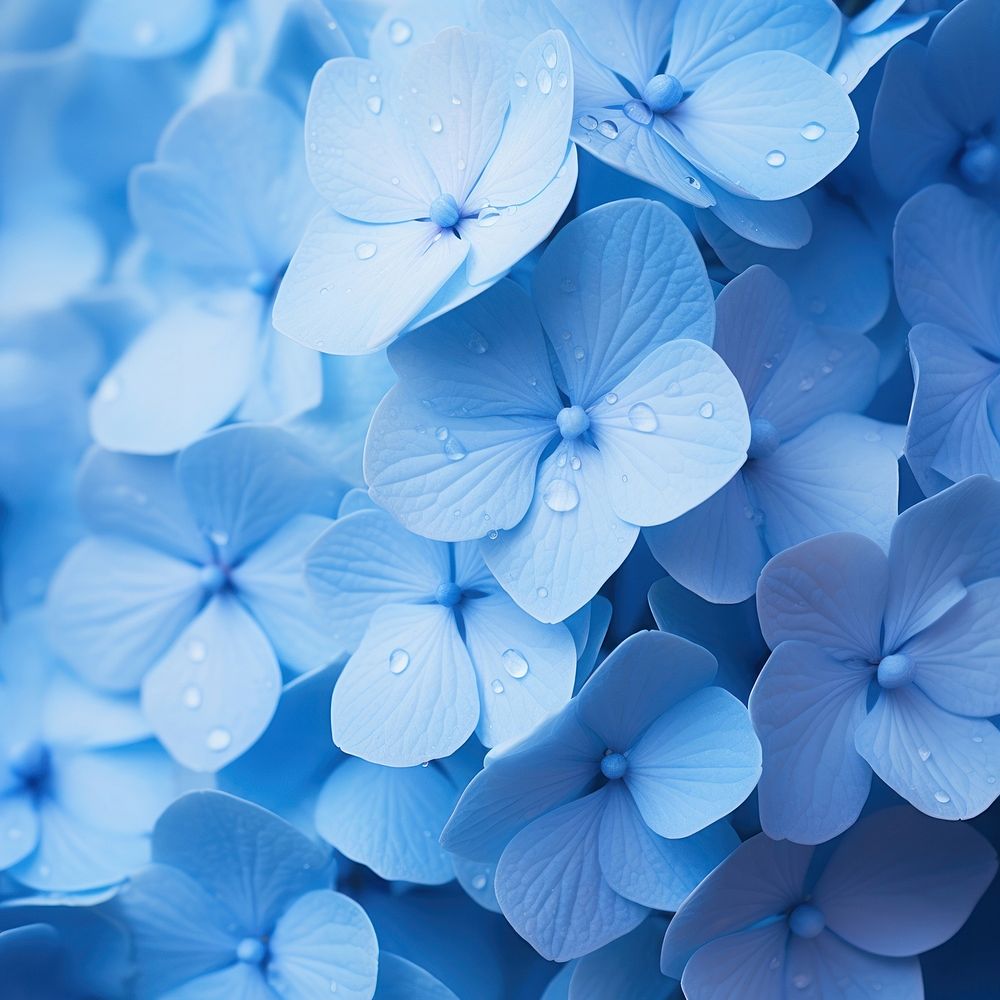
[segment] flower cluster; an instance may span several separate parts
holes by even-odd
[[[0,998],[22,1000],[948,1000],[996,996],[1000,757],[1000,4],[986,0],[7,0],[0,13]]]

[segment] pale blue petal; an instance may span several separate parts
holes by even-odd
[[[512,529],[500,531],[496,539],[490,534],[481,543],[484,560],[498,581],[519,606],[542,622],[559,622],[585,605],[623,562],[638,536],[638,528],[617,517],[607,492],[608,478],[604,456],[581,439],[563,441],[539,465],[532,502],[522,520]]]
[[[729,191],[765,200],[785,199],[802,193],[820,181],[846,158],[858,139],[858,120],[847,94],[826,73],[799,56],[786,52],[766,52],[746,56],[727,64],[665,117],[656,119],[656,129],[686,158]],[[813,121],[826,129],[819,140],[809,140],[802,134]]]
[[[369,508],[341,517],[319,537],[308,553],[305,564],[306,580],[313,599],[321,612],[330,635],[335,636],[349,649],[357,648],[376,609],[388,603],[423,604],[432,601],[438,586],[450,579],[449,546],[423,538],[406,530],[383,511]]]
[[[763,771],[758,792],[761,825],[770,838],[817,844],[836,836],[856,820],[868,797],[872,776],[867,762],[855,751],[854,733],[866,716],[866,697],[875,671],[868,665],[839,661],[808,642],[784,641],[776,648],[757,680],[749,700],[750,715],[763,749]]]
[[[808,244],[813,231],[813,225],[808,210],[799,198],[790,198],[764,202],[738,196],[716,186],[714,190],[716,202],[709,209],[722,225],[744,239],[768,248],[797,250]],[[715,245],[720,227],[709,222],[705,213],[701,213],[700,221],[710,242]]]
[[[273,994],[269,989],[260,968],[249,963],[236,962],[223,969],[205,975],[191,981],[155,999],[158,1000],[272,1000]]]
[[[432,221],[414,221],[377,225],[356,222],[325,209],[311,221],[289,265],[275,299],[273,317],[275,328],[295,341],[326,353],[355,355],[375,352],[401,333],[461,265],[469,251],[468,242],[441,231]],[[391,285],[394,294],[384,294]]]
[[[360,905],[342,894],[324,889],[301,895],[278,919],[270,939],[271,957],[266,974],[272,989],[289,998],[333,995],[351,1000],[371,1000],[374,994],[378,963],[378,945],[371,923]]]
[[[365,865],[383,879],[435,885],[451,881],[455,874],[449,856],[439,844],[440,834],[456,803],[458,791],[437,766],[386,767],[351,757],[336,768],[323,785],[316,806],[315,820],[317,832],[339,852],[354,861]]]
[[[143,676],[195,616],[205,598],[197,566],[118,538],[97,536],[84,539],[67,555],[50,584],[47,607],[53,645],[83,678],[100,687],[122,691],[138,688]]]
[[[575,700],[580,719],[605,741],[605,748],[625,752],[648,726],[693,693],[711,683],[717,668],[715,658],[704,649],[686,640],[666,632],[638,632],[624,641],[608,656],[587,682]]]
[[[943,819],[968,819],[985,811],[1000,794],[997,781],[997,761],[1000,754],[1000,732],[989,720],[968,718],[952,714],[939,707],[913,685],[882,691],[876,704],[857,730],[855,740],[858,752],[869,762],[877,775],[901,796],[926,814]]]
[[[687,1],[679,4],[666,72],[679,78],[688,91],[700,86],[716,72],[741,57],[779,50],[794,53],[821,67],[826,66],[834,52],[840,32],[840,16],[834,5],[826,0],[808,0],[791,8],[780,0],[718,0],[710,5]]]
[[[465,643],[476,674],[482,708],[476,734],[486,747],[503,744],[528,732],[542,719],[563,707],[572,695],[576,669],[575,649],[569,630],[562,624],[542,624],[515,605],[506,594],[501,593],[462,602],[461,613],[465,629]]]
[[[935,948],[957,933],[997,872],[996,853],[988,842],[969,825],[936,822],[901,806],[876,812],[849,832],[840,842],[815,887],[813,895],[831,930],[854,946],[883,956],[911,956]]]
[[[745,462],[750,438],[750,425],[742,390],[722,359],[706,345],[690,340],[681,340],[661,345],[590,409],[591,427],[602,458],[610,500],[615,511],[623,520],[644,526],[660,524],[686,513],[724,486]]]
[[[879,5],[873,4],[845,24],[841,39],[828,71],[844,88],[849,94],[857,87],[870,71],[894,46],[926,25],[929,19],[927,15],[902,15],[890,18],[875,27],[860,23],[869,10]],[[891,0],[891,5],[902,6]]]
[[[966,587],[989,578],[1000,576],[1000,534],[995,530],[1000,518],[1000,484],[983,476],[974,476],[907,510],[898,518],[893,528],[889,559],[892,570],[886,609],[885,648],[892,649],[934,621],[965,595]]]
[[[180,301],[146,327],[104,378],[90,404],[90,427],[97,443],[108,449],[147,454],[164,454],[177,450],[227,419],[241,402],[253,378],[262,299],[250,291],[216,292],[210,300],[195,299]]]
[[[649,828],[627,790],[619,783],[612,783],[607,790],[607,800],[599,837],[599,852],[601,869],[610,886],[618,893],[640,904],[663,910],[675,911],[694,889],[740,842],[729,824],[718,824],[685,838],[670,840],[658,835]]]
[[[383,606],[373,615],[362,642],[345,667],[333,693],[332,712],[334,742],[346,752],[380,764],[404,768],[449,755],[464,743],[476,726],[480,710],[474,670],[457,629],[452,610],[437,604],[413,606],[397,604]]]
[[[420,0],[395,0],[387,5],[380,0],[372,6],[380,9],[381,15],[368,33],[367,44],[369,53],[373,61],[383,68],[396,70],[405,66],[415,49],[433,41],[440,32],[448,27],[459,26],[475,30],[478,4],[471,0],[437,0],[431,8]],[[365,51],[363,46],[355,50]]]
[[[699,251],[685,225],[662,204],[635,199],[602,206],[573,221],[556,236],[537,265],[533,277],[533,295],[538,313],[561,364],[571,402],[587,407],[612,390],[634,369],[638,361],[659,345],[682,338],[711,342],[714,313],[712,292]]]
[[[631,1000],[679,1000],[679,984],[665,981],[659,969],[659,952],[666,923],[662,916],[653,914],[632,932],[578,961],[572,971],[567,1000],[603,1000],[608,996],[627,997]],[[546,993],[543,1000],[555,1000]]]
[[[232,796],[212,790],[186,793],[165,811],[156,824],[153,840],[154,862],[180,870],[228,908],[245,934],[267,933],[290,901],[327,883],[329,852],[271,813]]]
[[[428,217],[431,202],[441,191],[436,177],[396,117],[391,95],[386,90],[384,77],[379,66],[365,59],[341,58],[327,62],[314,77],[305,119],[309,175],[318,192],[341,214],[367,222],[395,223]]]
[[[779,921],[731,934],[708,942],[693,955],[684,968],[681,982],[686,1000],[726,1000],[737,995],[743,1000],[768,1000],[781,995],[784,977],[784,958],[789,934],[786,922]]]
[[[857,658],[877,661],[881,655],[882,616],[889,584],[889,566],[883,551],[871,540],[859,535],[841,533],[812,539],[784,551],[773,558],[765,568],[757,587],[757,602],[762,634],[772,650],[785,640],[800,640],[813,643],[842,660]]]
[[[635,928],[647,914],[648,909],[622,897],[612,889],[601,872],[598,856],[601,823],[608,793],[602,790],[560,807],[535,820],[514,837],[501,856],[496,875],[496,895],[507,920],[545,959],[563,961],[584,955]]]
[[[511,838],[536,818],[582,794],[599,772],[599,762],[604,749],[603,741],[578,719],[571,707],[542,724],[519,743],[490,757],[485,768],[467,787],[442,835],[442,843],[446,849],[467,858],[485,862],[495,861]]]
[[[216,4],[211,0],[178,0],[167,5],[148,0],[94,0],[84,6],[84,13],[77,27],[77,40],[89,51],[105,56],[128,59],[159,58],[183,52],[199,43],[208,32],[216,16]]]
[[[496,913],[502,912],[496,899],[494,887],[495,864],[470,860],[452,855],[455,877],[467,894],[482,907]]]
[[[247,750],[265,730],[275,710],[281,687],[280,669],[268,639],[242,605],[230,595],[220,594],[213,598],[146,675],[142,685],[142,706],[159,739],[178,762],[194,771],[215,772]]]
[[[36,849],[39,833],[38,815],[32,794],[28,791],[14,789],[4,791],[0,796],[0,831],[4,832],[0,840],[0,870],[6,870],[28,856]]]
[[[989,579],[969,587],[965,597],[929,626],[904,644],[900,651],[914,658],[917,666],[916,685],[943,709],[962,715],[984,717],[1000,715],[1000,637],[995,626],[1000,619],[1000,580]]]
[[[343,644],[324,623],[307,589],[305,577],[306,553],[332,522],[327,518],[311,515],[300,515],[288,522],[258,547],[232,572],[231,579],[240,599],[246,606],[270,642],[279,661],[294,672],[302,672],[325,666],[344,650]]]

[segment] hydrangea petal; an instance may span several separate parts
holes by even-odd
[[[461,265],[469,252],[468,243],[442,231],[431,221],[408,221],[375,226],[351,220],[325,209],[311,221],[289,265],[275,299],[273,315],[274,328],[298,343],[329,353],[353,355],[372,353],[401,333]],[[388,284],[394,289],[390,297],[383,293]]]
[[[811,642],[842,660],[857,658],[877,660],[881,654],[882,615],[889,585],[889,567],[884,552],[871,540],[859,535],[838,533],[805,541],[775,556],[765,568],[757,587],[757,602],[762,632],[772,650],[785,640],[801,640]]]
[[[542,719],[561,708],[572,695],[576,669],[575,647],[568,629],[561,624],[543,625],[516,606],[505,593],[462,602],[462,612],[466,646],[477,677],[481,710],[477,736],[487,748],[505,743],[524,734]]]
[[[739,843],[736,833],[726,824],[718,824],[685,838],[668,840],[650,830],[627,790],[618,783],[607,789],[607,800],[599,837],[599,852],[601,869],[610,886],[621,895],[640,904],[663,910],[675,911],[693,890]]]
[[[929,20],[928,16],[918,14],[890,17],[879,25],[869,27],[858,23],[873,8],[879,4],[872,4],[846,23],[840,43],[828,69],[829,74],[836,79],[849,94],[862,82],[870,70],[878,64],[886,54],[901,41],[923,28]],[[903,6],[891,0],[890,6]]]
[[[145,0],[96,0],[86,5],[77,29],[77,40],[89,51],[105,56],[128,59],[158,58],[183,52],[197,44],[208,32],[216,16],[216,5],[210,0],[183,0],[167,5]]]
[[[718,187],[714,187],[715,203],[710,206],[711,213],[726,227],[742,238],[767,248],[798,250],[808,244],[813,232],[813,224],[809,213],[800,198],[788,198],[765,202],[738,196]],[[708,225],[708,233],[715,232],[719,227]],[[712,237],[709,242],[715,243],[718,237]]]
[[[260,968],[252,964],[238,961],[227,967],[202,976],[165,995],[161,1000],[271,1000],[273,993],[269,988]]]
[[[397,223],[428,217],[431,202],[442,191],[432,170],[397,119],[379,67],[367,60],[347,57],[328,61],[314,76],[304,124],[309,143],[307,157],[309,175],[317,190],[338,212],[364,222]]]
[[[172,647],[145,676],[142,687],[142,707],[161,741],[175,759],[193,771],[216,772],[250,747],[262,733],[272,717],[280,694],[281,675],[274,651],[258,625],[237,600],[228,594],[216,595],[180,635]]]
[[[585,407],[612,390],[633,370],[638,360],[665,342],[683,338],[710,343],[714,316],[712,293],[698,249],[684,224],[662,204],[635,199],[602,206],[579,217],[557,234],[537,265],[533,277],[533,295],[538,313],[563,368],[571,401]],[[573,331],[570,340],[563,339],[563,331]]]
[[[418,966],[394,954],[380,950],[378,957],[378,980],[374,1000],[458,1000],[455,994],[436,978]]]
[[[345,667],[333,694],[332,711],[334,741],[346,752],[373,762],[396,767],[406,767],[447,756],[459,748],[472,732],[479,717],[479,700],[474,672],[451,610],[438,604],[418,605],[384,605],[373,615],[362,642]]]
[[[633,931],[578,961],[572,971],[569,996],[576,1000],[600,1000],[608,996],[628,997],[632,1000],[677,1000],[678,989],[676,984],[665,983],[659,969],[658,955],[665,925],[663,917],[653,914]],[[547,992],[542,1000],[555,1000]]]
[[[267,971],[268,979],[279,981],[282,994],[294,996],[317,996],[335,993],[350,1000],[372,1000],[377,976],[377,941],[370,921],[358,903],[339,893],[323,889],[300,896],[278,919],[270,939],[271,958]]]
[[[31,854],[37,845],[39,830],[38,816],[32,796],[30,792],[16,789],[6,790],[0,796],[0,830],[4,834],[0,839],[0,870],[6,870]]]
[[[857,141],[859,123],[852,105],[842,88],[818,67],[789,52],[762,52],[729,62],[665,117],[655,120],[655,127],[681,154],[728,190],[764,200],[786,199],[810,189],[845,159]],[[817,122],[826,130],[819,141],[807,140],[802,133],[810,122]]]
[[[496,870],[496,894],[506,919],[545,959],[563,961],[586,954],[635,928],[649,910],[617,894],[604,879],[598,860],[600,828],[607,796],[603,789],[542,815],[517,834],[505,849]]]
[[[436,885],[450,881],[455,876],[450,857],[439,845],[438,838],[455,805],[457,790],[438,767],[385,767],[350,757],[335,769],[323,785],[316,806],[315,822],[318,833],[341,853],[352,860],[365,865],[384,879]]]
[[[198,612],[204,597],[197,567],[169,556],[121,539],[97,536],[83,539],[64,559],[50,586],[47,605],[53,645],[83,678],[99,687],[121,691],[136,689],[145,673]]]
[[[750,438],[750,425],[742,390],[721,358],[705,345],[688,339],[664,344],[645,357],[631,373],[589,411],[594,438],[602,456],[612,506],[619,516],[635,525],[658,525],[687,512],[726,484],[745,462]]]
[[[726,65],[744,56],[779,50],[794,53],[821,67],[827,65],[836,47],[840,31],[840,17],[833,5],[825,0],[808,0],[793,7],[776,0],[720,0],[710,7],[687,0],[678,4],[670,55],[666,72],[678,77],[689,91],[698,87]]]
[[[997,783],[997,761],[1000,757],[1000,732],[990,721],[953,715],[938,706],[913,685],[882,692],[874,707],[856,731],[855,742],[858,751],[882,780],[924,813],[943,819],[968,819],[986,810],[1000,793]]]
[[[958,932],[997,871],[996,851],[970,825],[940,823],[902,807],[882,809],[848,832],[838,845],[814,889],[814,898],[830,929],[856,947],[885,956],[911,956],[938,946]]]
[[[832,838],[855,822],[868,797],[871,783],[871,770],[855,748],[854,733],[865,717],[867,692],[874,673],[871,666],[839,661],[808,642],[784,641],[775,649],[759,677],[749,699],[750,715],[763,749],[763,771],[758,791],[761,826],[769,837],[803,843],[819,843]]]
[[[782,920],[710,940],[695,952],[684,968],[681,981],[685,996],[690,1000],[724,1000],[737,995],[743,1000],[768,1000],[781,994],[784,977],[784,956],[789,936],[787,924]]]
[[[211,300],[182,300],[146,327],[104,378],[90,404],[90,427],[96,441],[105,448],[144,454],[164,454],[175,451],[222,422],[236,409],[251,383],[262,304],[260,297],[248,291],[215,292]]]

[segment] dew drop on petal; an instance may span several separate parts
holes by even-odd
[[[574,510],[579,505],[579,494],[576,487],[568,480],[556,479],[551,482],[543,493],[543,499],[546,505],[553,511],[562,513]]]
[[[365,241],[357,244],[355,248],[355,253],[359,260],[369,260],[377,253],[377,247],[375,243]]]
[[[445,455],[450,461],[455,462],[459,461],[465,458],[467,453],[459,442],[453,436],[449,436],[445,441],[443,447],[443,451]]]
[[[657,417],[652,409],[648,404],[639,402],[629,408],[627,416],[630,423],[633,428],[643,433],[651,433],[657,429],[658,425]]]
[[[612,121],[607,120],[600,122],[597,128],[599,134],[610,140],[616,139],[619,133],[618,126]]]
[[[528,79],[524,73],[517,71],[514,75],[514,81],[516,86],[521,89],[527,88],[528,83]]]
[[[220,752],[229,747],[232,741],[232,737],[229,731],[221,727],[216,727],[209,731],[206,740],[206,744],[209,750]]]
[[[185,706],[191,709],[197,709],[202,704],[202,697],[200,689],[196,686],[190,685],[183,690],[182,699]]]
[[[382,109],[382,98],[377,95],[372,95],[366,99],[366,107],[373,115],[378,115]]]
[[[564,72],[560,72],[557,77],[557,84],[560,89],[564,89],[568,84],[568,75]]]
[[[609,405],[613,405],[617,403],[619,397],[614,392],[606,394],[605,400]]]
[[[799,389],[802,391],[810,391],[815,385],[815,379],[809,375],[802,378],[799,384]]]
[[[443,128],[443,123],[441,118],[437,113],[429,115],[428,124],[432,132],[436,134],[442,132]]]
[[[575,471],[579,471],[582,465],[581,461],[579,457],[574,456],[570,461],[570,465],[571,469]]]
[[[503,652],[502,657],[503,664],[506,671],[510,676],[516,679],[520,679],[526,676],[529,670],[529,665],[526,659],[520,651],[512,648],[509,648]]]
[[[401,648],[396,648],[389,654],[389,666],[390,672],[397,675],[405,671],[409,664],[410,660],[408,652]]]
[[[548,592],[547,588],[543,587],[538,587],[536,593],[539,598],[544,599],[548,597]]]
[[[808,122],[801,130],[802,137],[808,141],[815,141],[819,139],[825,134],[826,130],[824,126],[817,122]]]
[[[578,124],[586,131],[594,131],[598,126],[598,119],[590,114],[581,116],[578,120]]]
[[[543,68],[538,71],[536,78],[536,83],[539,91],[544,95],[550,94],[552,87],[552,79],[551,75],[547,69]]]
[[[389,23],[388,31],[390,40],[393,44],[400,45],[405,44],[412,36],[412,27],[407,21],[400,19],[395,19]]]
[[[489,228],[495,225],[499,219],[501,214],[499,210],[492,206],[486,206],[478,213],[477,220],[477,224],[483,228]]]
[[[473,888],[479,891],[483,890],[486,887],[487,881],[486,875],[480,874],[474,877],[471,882]]]
[[[765,158],[768,165],[776,168],[784,165],[786,161],[786,156],[781,150],[772,150],[767,154]]]
[[[699,407],[699,415],[708,420],[713,417],[715,410],[714,406],[711,402],[707,401]]]
[[[951,801],[950,796],[943,791],[939,790],[940,791],[935,792],[934,797],[937,802],[941,804],[947,804]]]
[[[930,759],[931,755],[931,751],[924,747],[920,747],[918,750],[918,755],[921,761],[925,762]]]
[[[199,639],[195,638],[191,638],[187,644],[187,652],[189,659],[193,662],[198,663],[202,662],[206,659],[207,651],[205,643]]]
[[[492,681],[491,688],[494,693],[501,694],[505,691],[504,686],[501,681],[496,679]]]
[[[479,332],[474,332],[466,342],[466,346],[472,353],[480,355],[485,354],[490,346],[488,342]]]
[[[449,435],[449,430],[445,427],[439,427],[435,432],[435,437],[440,441],[445,441]]]
[[[689,175],[686,179],[688,184],[695,190],[701,190],[702,186],[701,182],[696,178]]]

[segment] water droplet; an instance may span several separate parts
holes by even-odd
[[[435,437],[440,441],[445,441],[449,435],[449,430],[445,427],[439,427],[435,432]]]
[[[400,184],[400,180],[398,176],[393,176],[391,179],[391,183],[393,186],[397,186]]]
[[[581,362],[585,359],[585,352],[580,346],[574,349],[573,355],[576,361]]]
[[[382,108],[382,98],[377,95],[372,95],[366,99],[366,106],[371,113],[375,115],[379,114]]]
[[[437,113],[429,115],[428,124],[432,132],[436,134],[441,133],[443,129],[443,123],[441,118]]]
[[[544,95],[550,94],[552,87],[552,79],[551,75],[547,69],[543,68],[538,71],[536,78],[536,84],[540,92]]]
[[[874,431],[868,431],[864,436],[866,441],[873,443],[881,441],[881,436],[878,432]]]
[[[536,592],[539,598],[544,599],[548,597],[548,592],[547,588],[543,587],[539,587]]]
[[[679,383],[673,380],[668,386],[666,391],[668,396],[672,396],[673,397],[679,395],[681,391],[681,387]]]
[[[621,478],[621,479],[623,483],[627,483],[628,482],[628,478],[627,474],[623,474]]]
[[[947,804],[951,801],[950,796],[943,791],[939,791],[935,792],[934,797],[937,802],[941,804]]]
[[[614,392],[606,394],[605,400],[609,405],[613,405],[617,403],[619,397]]]
[[[551,43],[548,43],[544,46],[542,54],[544,62],[549,69],[554,69],[557,63],[557,54],[555,48]]]
[[[453,436],[449,436],[445,441],[443,447],[443,452],[450,461],[455,462],[459,461],[465,458],[467,453],[459,442]]]
[[[522,89],[527,87],[528,83],[528,78],[521,72],[519,71],[514,73],[514,81],[516,86]]]
[[[408,652],[400,648],[396,648],[390,653],[389,660],[389,666],[390,672],[397,675],[402,673],[408,666],[410,662],[410,658]]]
[[[388,31],[390,40],[393,44],[400,45],[404,44],[409,41],[412,36],[412,27],[407,21],[400,19],[395,19],[389,23]]]
[[[202,702],[202,694],[198,687],[192,685],[185,688],[182,695],[182,699],[185,706],[191,709],[195,709],[199,708]]]
[[[699,415],[706,419],[713,417],[715,410],[713,404],[707,400],[699,409]]]
[[[373,84],[378,82],[378,76],[373,73],[369,75],[368,80],[369,83]]]
[[[848,75],[842,71],[838,76],[838,81],[842,86],[846,86],[848,82]]]
[[[772,150],[767,154],[765,158],[768,165],[776,168],[784,165],[786,161],[786,156],[781,150]]]
[[[687,176],[686,180],[689,185],[695,190],[701,190],[702,186],[701,182],[696,178],[692,176]]]
[[[505,691],[504,686],[501,681],[496,679],[492,681],[491,686],[492,691],[497,694],[501,694]]]
[[[557,512],[570,512],[579,505],[579,494],[575,486],[567,480],[557,479],[550,483],[543,493],[543,500],[550,509]]]
[[[590,114],[581,116],[578,120],[578,124],[586,131],[592,131],[596,129],[598,125],[598,119]]]
[[[825,134],[826,130],[824,126],[817,122],[809,122],[802,128],[800,133],[804,139],[811,141],[815,141],[819,139]]]
[[[197,663],[202,662],[206,659],[207,649],[204,642],[197,638],[193,638],[188,641],[187,648],[187,653],[190,660]]]
[[[809,987],[812,981],[810,976],[803,974],[798,974],[792,977],[792,982],[795,988],[799,990],[803,990]]]
[[[648,106],[644,102],[636,100],[631,100],[626,103],[623,109],[625,114],[631,121],[644,126],[649,124],[652,120],[653,115]]]
[[[821,368],[821,373],[824,375],[828,375],[832,373],[834,369],[832,365],[828,364],[824,364]]]
[[[810,391],[815,385],[815,379],[811,376],[804,376],[799,383],[799,389],[802,391]]]
[[[773,970],[777,970],[781,964],[781,959],[777,956],[773,956],[769,963],[769,968]]]
[[[485,875],[479,874],[474,877],[471,882],[473,888],[479,891],[483,890],[486,887],[487,879]]]
[[[648,404],[640,402],[633,405],[629,408],[627,416],[630,423],[633,428],[643,433],[650,433],[656,430],[658,426],[657,418],[653,410]]]
[[[488,532],[488,536],[490,540],[495,540],[498,538],[499,532],[494,529]]]
[[[485,206],[478,214],[477,219],[477,223],[480,227],[487,228],[492,227],[499,219],[501,214],[499,210],[491,206]]]
[[[451,99],[451,103],[455,106],[461,106],[462,102],[461,98],[457,95],[453,95]]]
[[[97,394],[99,399],[104,402],[113,402],[119,397],[121,389],[119,381],[115,378],[110,376],[103,379],[99,386]]]
[[[232,737],[229,731],[222,727],[218,727],[210,730],[206,739],[206,744],[209,750],[220,752],[229,747],[232,741]]]
[[[464,171],[467,165],[465,159],[459,158],[456,162],[457,169],[460,171]]]
[[[579,471],[582,465],[582,463],[579,457],[574,456],[570,461],[570,466],[573,471]]]
[[[560,72],[557,77],[557,84],[560,89],[565,89],[568,84],[568,75],[564,72]]]
[[[979,744],[983,743],[983,737],[979,736],[975,736],[973,737],[972,738],[972,742]]]
[[[488,341],[478,332],[474,332],[465,343],[468,350],[475,354],[481,355],[486,353],[489,347]]]
[[[597,130],[601,135],[610,140],[616,139],[619,133],[618,126],[612,121],[606,120],[599,123]]]
[[[517,649],[509,648],[502,653],[502,659],[505,670],[513,678],[520,679],[526,676],[529,670],[529,664],[523,655]]]
[[[330,981],[330,992],[335,994],[338,990],[338,985],[336,981]]]
[[[375,243],[367,242],[361,242],[356,245],[355,252],[359,260],[367,260],[372,258],[377,252],[377,247]]]
[[[924,747],[918,748],[918,755],[920,758],[920,760],[925,762],[930,759],[931,755],[931,751]]]

